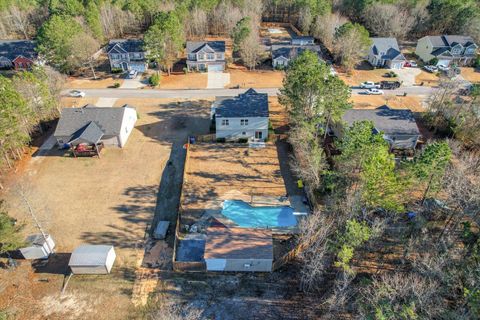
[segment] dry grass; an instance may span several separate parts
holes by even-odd
[[[206,73],[177,73],[173,74],[173,72],[169,77],[166,73],[162,75],[159,88],[164,89],[204,89],[207,87],[208,77]]]
[[[81,107],[87,104],[91,104],[95,105],[97,103],[98,99],[99,98],[93,97],[76,98],[72,97],[62,97],[61,100],[62,107]]]
[[[423,82],[425,86],[437,86],[439,82],[439,78],[436,74],[427,72],[423,70],[421,70],[421,73],[415,77],[415,82],[416,84],[420,84]]]
[[[230,87],[236,86],[240,86],[242,88],[248,88],[252,87],[257,88],[275,88],[282,87],[282,84],[284,76],[285,75],[283,71],[252,71],[229,69],[230,77]]]
[[[66,84],[66,88],[85,89],[99,89],[108,88],[112,87],[115,83],[120,83],[120,85],[122,84],[124,80],[119,78],[115,78],[109,77],[109,78],[94,80],[93,78],[91,79],[85,79],[69,78]]]
[[[422,105],[422,100],[420,97],[410,96],[402,97],[404,96],[394,96],[386,94],[388,95],[380,96],[352,95],[351,101],[354,105],[354,108],[363,109],[371,109],[376,108],[385,104],[389,105],[392,108],[405,109],[409,109],[416,112],[422,112],[426,110]]]
[[[389,70],[385,69],[375,69],[373,70],[353,70],[349,73],[338,73],[338,76],[349,86],[359,86],[363,82],[368,81],[379,82],[385,80],[389,80],[382,76]]]
[[[475,68],[469,68],[463,67],[465,68],[461,68],[461,73],[462,77],[469,81],[473,83],[480,83],[480,72],[479,70],[475,70]]]
[[[272,126],[276,132],[284,132],[286,129],[287,124],[288,126],[288,114],[286,108],[279,103],[278,101],[278,97],[269,97],[269,118],[271,122]]]

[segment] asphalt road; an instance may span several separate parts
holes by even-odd
[[[148,89],[123,89],[119,88],[115,89],[111,88],[112,89],[77,89],[84,92],[87,97],[120,98],[184,98],[188,99],[193,98],[203,98],[221,96],[235,96],[247,90],[245,89],[180,89],[176,90]],[[426,96],[433,92],[436,88],[417,86],[412,87],[406,87],[395,90],[384,90],[385,94],[396,95],[403,95],[405,92],[407,95]],[[271,96],[276,96],[279,92],[279,88],[265,88],[261,89],[254,89],[261,93],[266,93]],[[352,94],[361,94],[366,90],[352,87]],[[65,90],[63,94],[67,95],[70,90]]]

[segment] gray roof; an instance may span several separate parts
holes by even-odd
[[[88,143],[95,144],[100,141],[104,134],[98,125],[93,121],[91,121],[86,125],[73,134],[68,143],[73,145],[77,145],[83,143]]]
[[[420,133],[412,112],[407,109],[391,109],[386,105],[373,109],[351,109],[345,112],[343,119],[348,125],[352,125],[355,122],[369,120],[373,122],[376,129],[390,136],[403,135],[420,135]]]
[[[277,59],[281,57],[286,57],[284,58],[290,59],[296,57],[305,51],[310,51],[315,52],[320,55],[321,51],[321,50],[320,46],[316,45],[299,46],[285,45],[273,45],[272,48],[272,59]]]
[[[36,59],[38,55],[35,49],[36,46],[34,41],[18,40],[0,40],[0,57],[5,57],[12,61],[18,56],[22,56],[29,59]]]
[[[187,53],[195,53],[199,51],[205,47],[207,45],[215,51],[213,52],[225,52],[225,42],[223,41],[198,41],[200,42],[194,41],[188,41],[186,45],[186,49]]]
[[[268,96],[266,93],[258,93],[253,89],[249,89],[244,93],[232,98],[218,97],[214,104],[216,118],[226,118],[255,117],[269,117]]]
[[[292,35],[292,40],[305,40],[314,41],[314,37],[312,36],[302,36],[294,35],[293,37]]]
[[[81,245],[74,250],[71,255],[68,266],[90,266],[105,265],[109,252],[115,249],[110,245]]]
[[[438,36],[427,36],[431,43],[432,43],[433,47],[452,47],[456,45],[456,44],[460,44],[464,47],[470,46],[471,44],[475,44],[475,42],[472,37],[468,36],[458,35],[440,35]]]
[[[54,134],[55,137],[66,137],[64,136],[72,137],[83,128],[93,122],[99,127],[105,136],[116,136],[120,134],[123,119],[126,108],[130,108],[134,109],[132,106],[126,105],[120,108],[115,107],[109,108],[101,108],[91,105],[87,105],[81,108],[64,108],[62,112]],[[87,134],[93,133],[97,130],[90,128]]]
[[[372,47],[374,55],[381,55],[381,59],[386,60],[405,60],[405,57],[401,53],[396,38],[371,38],[372,42]]]
[[[137,39],[117,39],[115,40],[111,40],[108,45],[107,49],[107,53],[110,53],[111,50],[118,44],[118,45],[115,50],[119,53],[127,53],[144,52],[143,45],[144,45],[143,40]]]

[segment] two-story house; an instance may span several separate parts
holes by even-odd
[[[147,70],[148,65],[143,47],[143,41],[136,39],[121,39],[119,40],[111,40],[107,48],[107,53],[109,58],[110,64],[112,70],[119,69],[123,71],[135,70],[139,72],[143,72]]]
[[[367,61],[374,67],[377,67],[395,69],[402,69],[406,61],[406,60],[400,50],[396,38],[371,38],[372,44],[369,50]]]
[[[12,68],[17,70],[22,69],[29,69],[34,63],[39,63],[38,56],[37,52],[35,50],[36,46],[34,41],[22,40],[2,40],[0,43],[0,68],[5,69],[10,69]]]
[[[452,62],[460,66],[468,66],[473,64],[478,46],[470,36],[454,35],[442,35],[440,36],[427,36],[420,39],[418,41],[415,53],[419,58],[425,62],[428,62],[435,58],[438,59],[437,65],[449,66]]]
[[[252,89],[246,90],[246,92],[235,97],[218,97],[212,106],[212,112],[216,126],[216,138],[224,138],[227,140],[236,140],[244,138],[260,140],[262,141],[268,138],[269,109],[268,104],[268,95],[264,93],[259,93]]]
[[[202,41],[200,42],[188,41],[186,45],[187,57],[187,67],[189,71],[195,70],[198,71],[218,71],[220,72],[225,70],[225,41]]]

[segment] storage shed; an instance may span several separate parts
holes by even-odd
[[[47,259],[55,247],[55,243],[50,235],[46,235],[45,237],[41,234],[35,234],[27,237],[26,242],[29,246],[19,249],[19,250],[25,259]]]
[[[207,237],[204,257],[208,271],[261,272],[271,272],[273,260],[273,248],[272,231],[260,229],[240,228],[210,227],[207,231]]]
[[[73,251],[69,261],[69,266],[73,274],[106,274],[110,273],[112,267],[116,257],[114,247],[110,245],[83,245],[78,247]]]

